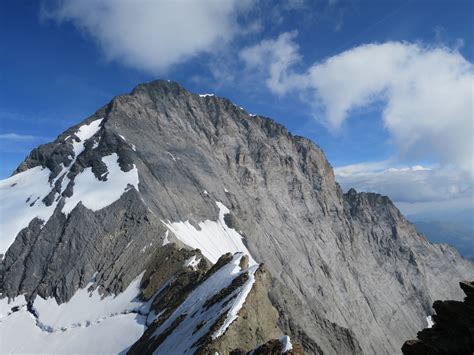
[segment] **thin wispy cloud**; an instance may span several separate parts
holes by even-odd
[[[47,137],[39,136],[23,134],[13,133],[0,133],[0,140],[13,141],[18,141],[22,142],[26,141],[30,141],[45,140],[49,138]]]
[[[24,134],[12,132],[8,132],[6,133],[0,133],[0,158],[4,159],[7,154],[23,154],[27,153],[37,146],[37,145],[45,143],[52,140],[51,138],[39,135]]]

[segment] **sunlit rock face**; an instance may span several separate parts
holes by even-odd
[[[294,135],[271,119],[253,115],[226,99],[210,95],[194,95],[173,82],[159,81],[137,86],[130,94],[117,97],[90,117],[60,135],[55,141],[33,150],[10,178],[0,182],[2,235],[1,290],[9,327],[30,325],[31,331],[57,338],[60,323],[64,334],[81,331],[87,339],[92,329],[125,329],[133,323],[131,337],[122,337],[116,348],[106,349],[97,345],[96,352],[172,349],[166,339],[176,330],[195,342],[182,344],[189,353],[205,349],[249,351],[269,342],[283,348],[282,338],[309,353],[399,353],[402,344],[424,326],[434,299],[462,299],[457,283],[474,273],[474,266],[448,246],[430,244],[399,212],[386,196],[352,191],[343,194],[321,149],[309,140]],[[81,320],[76,314],[66,320],[60,311],[55,323],[43,322],[40,306],[44,299],[52,308],[75,303],[78,296],[88,294],[101,305],[110,297],[130,294],[135,292],[124,306]],[[224,301],[224,313],[208,308],[198,323],[189,315],[191,304],[205,308],[203,298]],[[227,268],[218,261],[229,251],[231,256],[225,265],[232,269],[220,285],[202,287]],[[20,310],[12,311],[14,302],[20,302]],[[196,304],[188,299],[201,294]],[[258,330],[257,315],[261,318],[262,329]],[[263,320],[259,309],[267,310]],[[106,330],[104,334],[121,334]]]

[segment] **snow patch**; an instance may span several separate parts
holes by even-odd
[[[200,263],[201,259],[196,257],[195,255],[185,261],[184,264],[185,267],[190,267],[194,270],[196,270],[199,263]]]
[[[432,328],[434,324],[432,317],[433,316],[428,316],[426,317],[427,323],[427,328]]]
[[[147,249],[153,245],[153,243],[149,243],[149,244],[143,247],[141,251],[143,254],[146,250]]]
[[[199,94],[200,97],[209,97],[216,96],[214,94]]]
[[[138,296],[140,291],[139,286],[143,274],[132,281],[125,291],[116,296],[111,295],[101,299],[97,289],[91,292],[87,290],[95,284],[92,280],[86,287],[77,291],[68,303],[58,305],[54,298],[44,299],[37,296],[32,307],[37,316],[35,318],[24,306],[26,302],[24,296],[17,297],[9,304],[6,299],[0,299],[0,332],[2,339],[0,343],[0,353],[36,353],[40,350],[44,353],[119,353],[125,351],[139,339],[146,329],[146,320],[150,307],[151,302],[143,303],[139,301]],[[11,313],[7,310],[16,305],[23,306],[19,311]]]
[[[220,256],[228,252],[234,253],[238,252],[242,252],[248,255],[250,265],[255,265],[257,264],[242,241],[243,237],[236,231],[232,228],[228,228],[223,217],[230,212],[227,207],[220,202],[216,202],[219,209],[219,214],[218,221],[207,220],[199,223],[200,230],[197,230],[189,221],[181,222],[163,222],[168,228],[180,241],[194,249],[198,248],[209,261],[216,263]]]
[[[120,134],[119,135],[123,141],[127,143],[132,149],[134,151],[136,151],[136,146],[133,144],[128,142],[124,136]]]
[[[107,181],[102,181],[97,179],[92,171],[92,168],[87,168],[81,173],[76,176],[74,180],[73,195],[67,199],[62,210],[67,216],[80,201],[87,208],[96,211],[108,206],[120,198],[129,185],[133,186],[138,190],[139,179],[138,178],[138,172],[135,165],[133,169],[127,172],[122,171],[118,163],[118,155],[114,153],[110,155],[103,157],[102,160],[105,164],[109,173],[107,176]]]
[[[177,161],[177,160],[172,153],[168,152],[166,153],[174,160],[172,161]]]
[[[98,148],[100,140],[96,140],[98,141],[94,141],[92,148],[93,151],[95,149]]]
[[[51,187],[48,181],[51,170],[37,166],[0,181],[0,254],[5,254],[17,235],[22,229],[27,227],[34,218],[38,218],[46,222],[50,218],[54,211],[56,205],[47,206],[41,201],[51,192]]]
[[[293,349],[293,347],[289,336],[286,335],[282,337],[281,336],[280,341],[281,343],[283,348],[282,350],[282,354],[283,354]]]
[[[162,246],[164,246],[170,243],[169,238],[168,240],[169,234],[169,230],[167,230],[163,239]]]
[[[103,118],[93,121],[88,124],[82,125],[74,135],[79,139],[79,141],[73,140],[72,145],[73,145],[74,157],[75,158],[83,152],[85,148],[84,145],[85,141],[89,139],[93,136],[99,131]]]

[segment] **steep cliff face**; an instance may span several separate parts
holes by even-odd
[[[32,304],[36,296],[43,298],[54,297],[58,303],[67,302],[94,277],[94,286],[104,295],[121,293],[140,276],[143,300],[149,300],[179,271],[166,263],[156,263],[157,255],[165,256],[170,244],[175,245],[176,253],[199,249],[200,258],[211,265],[227,252],[249,254],[251,266],[263,262],[272,276],[269,298],[278,315],[278,333],[267,326],[259,338],[257,330],[237,332],[250,339],[241,349],[252,349],[269,340],[287,334],[298,341],[308,353],[396,353],[405,339],[413,338],[419,328],[423,327],[433,299],[458,299],[463,296],[456,286],[460,279],[473,278],[474,266],[449,247],[430,243],[406,220],[386,197],[352,191],[343,194],[321,149],[309,140],[290,134],[284,127],[269,119],[249,114],[226,99],[207,95],[192,94],[173,82],[157,81],[139,86],[130,94],[117,97],[91,117],[60,135],[56,140],[33,151],[12,177],[2,182],[0,189],[5,204],[3,214],[15,209],[21,218],[1,218],[6,235],[2,239],[2,295],[11,298],[22,295]],[[198,281],[184,278],[181,287],[190,286],[188,292],[194,291]],[[220,348],[236,345],[234,339]],[[156,278],[150,281],[151,269]],[[232,323],[238,328],[240,319]]]

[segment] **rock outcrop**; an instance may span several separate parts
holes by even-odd
[[[430,316],[434,324],[429,328],[424,329],[418,333],[416,340],[410,340],[405,342],[402,348],[403,355],[450,355],[454,354],[459,355],[469,355],[474,354],[474,281],[465,281],[459,283],[466,296],[463,302],[457,301],[434,301],[433,308],[437,314]]]
[[[448,246],[431,244],[400,213],[387,197],[351,190],[344,194],[337,183],[330,165],[319,147],[305,138],[293,135],[273,120],[249,114],[225,98],[193,94],[173,82],[157,81],[138,86],[130,94],[118,96],[86,120],[64,132],[55,141],[34,149],[12,176],[0,185],[5,210],[16,210],[18,215],[1,221],[5,237],[2,241],[1,290],[3,298],[25,297],[32,306],[37,298],[53,297],[58,304],[66,304],[94,278],[94,286],[103,296],[121,294],[136,278],[141,278],[141,301],[150,301],[165,284],[175,282],[175,292],[169,290],[154,300],[167,308],[164,322],[186,301],[183,297],[194,292],[222,254],[244,252],[252,265],[264,264],[272,279],[263,270],[242,309],[247,318],[239,315],[220,341],[208,343],[223,352],[239,348],[244,351],[287,334],[308,353],[320,354],[359,353],[373,354],[396,353],[405,339],[413,338],[422,326],[434,299],[461,299],[456,283],[473,275],[474,265]],[[255,320],[260,311],[259,301],[268,316],[264,330],[260,331]],[[270,286],[268,298],[278,312],[278,321],[265,296],[265,286]],[[234,340],[241,336],[246,340],[240,345]],[[151,322],[143,336],[152,333]],[[172,325],[184,324],[179,316]],[[183,260],[190,265],[182,271]]]

